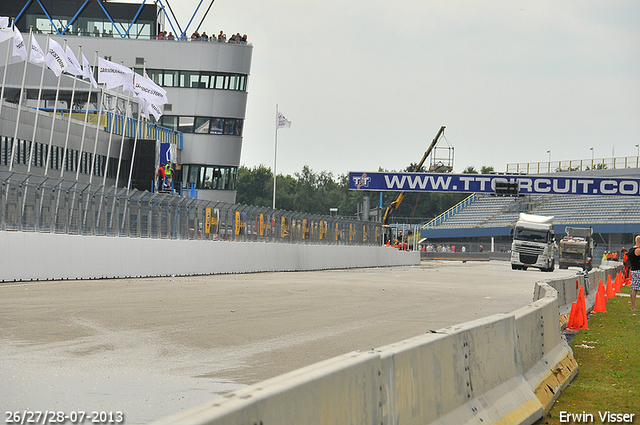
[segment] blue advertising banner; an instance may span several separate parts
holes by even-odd
[[[176,161],[176,145],[169,143],[160,143],[160,164],[175,163]]]
[[[519,194],[593,195],[626,196],[640,196],[640,179],[634,178],[584,177],[562,175],[554,176],[508,175],[455,174],[429,173],[349,172],[349,190],[421,192],[457,192],[480,193],[494,193],[496,182],[519,183]]]

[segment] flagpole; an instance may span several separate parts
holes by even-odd
[[[131,94],[127,94],[127,101],[125,105],[125,114],[123,119],[122,134],[120,150],[119,154],[117,171],[116,176],[114,187],[118,187],[117,186],[119,180],[121,164],[125,137],[128,121],[129,110],[131,102]],[[114,119],[115,117],[115,110],[114,112]],[[116,111],[117,109],[117,103],[116,105]]]
[[[5,86],[7,71],[9,65],[10,57],[11,59],[12,48],[13,44],[7,48],[7,53],[3,75],[2,84],[0,91],[0,112],[1,112],[4,101],[4,94]],[[14,21],[12,18],[12,25],[11,23],[12,33],[14,30]],[[14,41],[14,36],[13,38],[12,36],[10,40]]]
[[[102,106],[103,104],[102,100],[104,91],[99,90],[96,94],[97,103],[99,104],[98,109],[98,115],[96,125],[96,129],[94,145],[94,150],[92,159],[92,163],[90,172],[89,183],[91,184],[95,166],[97,149],[98,141],[98,135],[100,131],[100,125],[103,108]],[[88,83],[89,85],[89,89],[85,113],[85,120],[84,118],[82,137],[84,139],[87,124],[88,120],[88,108],[90,103],[90,99],[93,87],[91,79]],[[97,61],[98,51],[95,51],[94,58],[94,69],[97,65],[96,64]],[[80,53],[83,58],[83,68],[86,59],[83,53]],[[104,172],[106,177],[106,163]],[[108,153],[107,155],[107,162],[108,160]]]
[[[38,120],[40,113],[40,106],[42,91],[43,81],[46,67],[46,63],[43,63],[42,66],[41,76],[39,88],[37,101],[35,111],[34,126],[32,136],[32,141],[29,154],[29,162],[27,170],[27,174],[30,172],[31,164],[31,160],[32,150],[36,140],[36,135]],[[49,40],[49,36],[48,34],[46,44],[45,51],[48,51]]]
[[[17,115],[16,120],[16,126],[13,139],[10,153],[9,168],[9,172],[13,171],[12,170],[12,166],[14,161],[15,153],[15,147],[17,139],[19,124],[20,117],[22,108],[22,101],[24,93],[24,89],[26,77],[27,67],[29,61],[31,57],[31,37],[33,32],[33,28],[34,27],[30,26],[30,30],[28,42],[29,44],[29,48],[27,52],[27,58],[24,62],[24,66],[21,87],[19,94],[19,98]],[[15,46],[15,40],[14,43]]]
[[[114,201],[112,207],[111,214],[109,222],[109,228],[112,227],[115,209],[116,202],[115,198],[117,195],[117,185],[119,180],[121,165],[125,135],[126,131],[130,105],[131,101],[131,91],[127,96],[127,101],[125,104],[125,114],[123,118],[122,135],[117,169],[115,182],[113,187],[114,197]],[[114,119],[115,117],[115,113],[117,110],[117,101],[116,103],[114,113]],[[124,92],[124,86],[123,89]]]
[[[65,139],[65,143],[63,153],[63,158],[65,158],[67,149],[70,132],[71,123],[73,106],[75,95],[77,80],[77,75],[74,78],[71,97],[70,101],[68,105],[69,113],[67,126]],[[60,176],[62,179],[64,167],[61,167],[61,174]],[[79,54],[81,51],[81,46],[79,46]],[[65,40],[65,49],[66,47],[66,38]],[[63,163],[64,165],[64,160]]]
[[[115,105],[114,109],[112,113],[111,124],[109,138],[107,148],[106,156],[105,167],[102,184],[102,193],[101,195],[103,201],[105,196],[106,180],[108,175],[109,167],[110,151],[114,132],[115,124],[115,112],[117,108],[118,97],[118,93],[116,88],[115,95]],[[104,100],[104,95],[105,91],[101,86],[101,90],[99,94],[100,98],[100,110],[102,110],[102,104]],[[99,223],[101,215],[102,208],[99,208],[98,211],[97,223]],[[98,135],[99,127],[97,127],[96,132],[96,144]],[[110,219],[109,227],[112,225],[111,221]],[[114,187],[114,196],[115,194],[115,185]],[[96,59],[97,57],[97,50],[96,52]],[[114,200],[114,206],[115,204],[115,198]],[[113,215],[113,208],[112,213]]]
[[[138,139],[138,133],[142,130],[140,121],[141,119],[142,104],[142,100],[138,95],[138,114],[137,121],[135,124],[135,130],[133,148],[132,156],[128,181],[127,186],[127,192],[131,186],[132,180],[132,175],[135,158],[136,150]],[[143,66],[143,76],[146,72],[146,60]]]
[[[109,167],[110,152],[115,126],[115,116],[116,106],[112,113],[111,122],[111,126],[109,130],[110,133],[108,142],[107,147],[105,171],[103,178],[102,187],[106,186],[106,181],[108,173]],[[115,104],[117,105],[118,94],[116,89],[115,99],[116,98]],[[101,99],[104,97],[104,89],[101,92]],[[100,108],[102,108],[102,104],[101,102]],[[107,116],[109,112],[107,109]],[[102,102],[105,100],[100,100]],[[96,137],[97,139],[97,132]]]
[[[274,157],[273,180],[273,203],[272,207],[275,211],[276,205],[276,178],[277,174],[276,173],[277,151],[277,144],[278,116],[278,104],[276,104],[276,123],[275,130]]]
[[[59,98],[59,93],[63,72],[61,71],[58,79],[54,104],[51,128],[50,132],[50,136],[48,152],[52,149],[53,138],[56,118],[57,107]],[[45,177],[48,171],[48,167],[45,167]],[[66,50],[67,41],[65,38],[65,48]],[[82,152],[82,146],[80,149],[80,157]],[[63,162],[62,167],[66,166]],[[48,45],[50,44],[48,37]],[[48,51],[48,46],[46,50]],[[77,168],[79,169],[79,165]],[[76,180],[77,182],[77,175]]]
[[[90,77],[89,80],[89,89],[87,99],[85,106],[85,115],[83,123],[82,139],[84,139],[88,122],[88,117],[92,91],[93,84]],[[97,142],[98,134],[100,126],[100,121],[101,117],[99,112],[96,131],[96,144]],[[97,102],[101,102],[103,91],[100,89],[96,96]],[[96,66],[98,51],[96,49],[94,56],[94,69]],[[82,66],[84,71],[86,58],[83,53],[81,53],[83,60]],[[90,72],[94,72],[91,69]]]

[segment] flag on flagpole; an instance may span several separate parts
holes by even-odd
[[[14,37],[14,33],[12,29],[10,28],[0,28],[0,43],[10,39],[13,37]]]
[[[16,26],[14,28],[14,39],[13,52],[13,56],[20,56],[23,60],[27,60],[27,50],[22,35]]]
[[[45,58],[47,65],[54,73],[58,78],[68,67],[70,65],[65,52],[61,45],[54,40],[50,38],[48,52]]]
[[[282,128],[290,128],[291,126],[291,121],[289,121],[281,112],[277,112],[277,129]]]
[[[95,88],[99,87],[94,77],[89,63],[86,57],[82,53],[83,65],[83,73],[84,77],[89,78],[90,81],[94,88]]]
[[[140,109],[140,113],[144,118],[148,120],[149,118],[149,104],[144,98],[140,98],[140,103],[139,105]]]
[[[111,89],[117,87],[122,86],[124,90],[128,90],[134,93],[136,92],[133,86],[134,71],[129,68],[109,61],[99,57],[98,82],[100,83],[104,83],[107,89]]]
[[[164,114],[161,108],[161,105],[157,105],[149,102],[143,98],[140,98],[140,103],[141,113],[148,121],[150,113],[157,120],[155,121],[159,121],[161,116]]]
[[[10,26],[10,21],[9,17],[0,17],[0,42],[4,42],[4,41],[8,40],[14,36],[13,30]]]
[[[0,28],[0,43],[10,39],[13,37],[14,37],[14,33],[12,29],[10,28]]]
[[[76,76],[80,76],[80,77],[84,76],[84,72],[81,67],[75,55],[68,44],[65,51],[67,59],[69,64],[65,71]]]
[[[165,90],[159,86],[152,80],[146,76],[141,75],[136,73],[134,76],[134,93],[141,99],[145,100],[150,104],[163,105],[169,102]]]
[[[148,109],[149,113],[155,117],[156,121],[159,121],[161,117],[163,114],[163,112],[159,105],[153,104],[149,104],[149,108]]]
[[[40,63],[45,63],[45,54],[43,50],[39,45],[34,35],[32,33],[31,40],[31,53],[29,57],[29,61],[35,64]]]

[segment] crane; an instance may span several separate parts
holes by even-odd
[[[389,224],[389,220],[392,212],[397,209],[404,198],[406,192],[400,192],[396,199],[388,205],[383,216],[382,225],[384,234],[385,242],[391,241],[391,228]],[[439,130],[432,142],[424,154],[421,160],[411,172],[419,172],[427,158],[431,153],[440,138],[444,132],[446,126],[442,126]]]

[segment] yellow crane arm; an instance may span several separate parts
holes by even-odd
[[[425,152],[421,160],[411,172],[416,172],[420,170],[429,155],[434,148],[444,131],[445,127],[446,126],[442,126],[439,130],[432,142],[428,148]],[[405,196],[405,192],[401,192],[398,196],[386,209],[383,218],[383,227],[388,227],[390,218],[391,212],[397,209]]]

